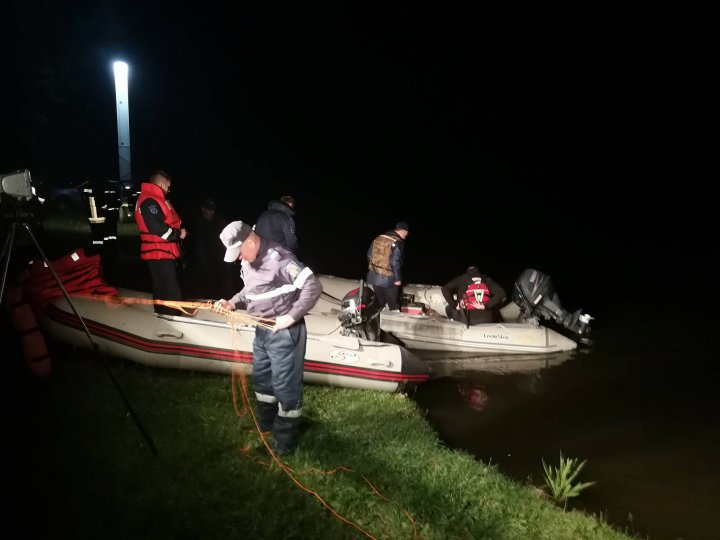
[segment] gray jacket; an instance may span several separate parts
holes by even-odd
[[[297,260],[294,254],[277,243],[262,238],[257,258],[253,263],[242,261],[242,276],[244,288],[229,301],[239,308],[246,308],[250,315],[266,318],[276,318],[282,315],[289,315],[296,321],[301,320],[315,304],[322,292],[322,285],[312,270]]]

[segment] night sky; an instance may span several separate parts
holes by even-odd
[[[225,217],[253,221],[271,199],[289,193],[296,197],[302,259],[321,273],[363,277],[368,242],[400,219],[410,223],[405,274],[407,282],[446,281],[474,262],[510,286],[512,278],[531,265],[549,273],[572,300],[610,298],[635,295],[657,298],[657,287],[681,287],[680,297],[699,293],[718,251],[714,184],[717,179],[717,59],[713,56],[717,11],[664,12],[616,7],[486,6],[480,3],[448,4],[339,2],[239,3],[233,8],[175,1],[162,8],[126,2],[33,3],[14,1],[4,24],[4,92],[10,92],[3,111],[2,172],[29,167],[35,181],[54,184],[117,177],[117,139],[112,61],[121,58],[130,64],[130,117],[133,176],[139,183],[160,167],[173,174],[173,200],[184,215],[193,215],[202,196],[215,196]]]

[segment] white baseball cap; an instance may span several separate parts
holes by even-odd
[[[226,249],[226,253],[224,257],[224,262],[233,262],[239,258],[241,244],[246,240],[253,228],[242,221],[234,221],[225,227],[219,236]]]

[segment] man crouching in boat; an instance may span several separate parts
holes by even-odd
[[[506,293],[502,286],[486,275],[481,274],[477,266],[469,266],[465,273],[456,277],[442,287],[441,291],[447,303],[446,312],[448,318],[471,325],[499,322],[500,318],[499,309],[506,299]]]
[[[322,285],[311,269],[299,262],[294,254],[277,243],[259,236],[247,223],[236,221],[226,226],[219,236],[226,248],[225,262],[241,261],[241,274],[244,288],[229,300],[221,299],[214,306],[232,310],[245,307],[249,315],[275,320],[275,325],[270,330],[257,325],[253,345],[253,357],[252,378],[257,401],[257,418],[261,431],[273,431],[273,451],[282,456],[294,451],[297,445],[302,414],[304,361],[307,335],[304,317],[316,302],[322,292]]]

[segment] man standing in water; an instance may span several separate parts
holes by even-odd
[[[220,238],[226,248],[225,263],[241,259],[243,289],[229,300],[222,299],[215,303],[216,307],[231,310],[246,308],[249,315],[275,320],[275,325],[269,329],[257,326],[253,343],[252,379],[257,401],[257,418],[261,432],[272,431],[272,448],[278,455],[285,455],[293,452],[297,446],[302,418],[303,386],[303,374],[307,332],[304,317],[316,302],[322,291],[322,285],[311,269],[302,264],[293,253],[278,243],[266,239],[258,234],[248,224],[236,220],[223,229]]]

